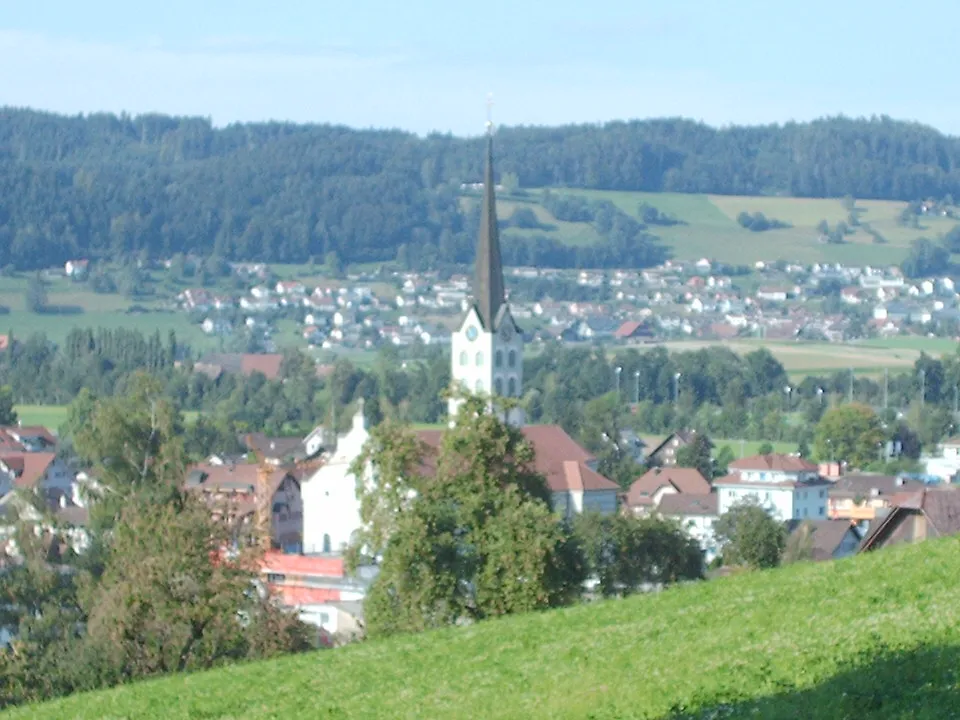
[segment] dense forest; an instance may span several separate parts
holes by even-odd
[[[460,204],[460,183],[479,180],[483,154],[479,138],[463,139],[445,135],[418,136],[398,131],[355,130],[327,125],[239,124],[217,129],[204,119],[151,115],[135,117],[102,114],[72,117],[9,108],[0,110],[0,265],[26,269],[58,264],[74,256],[104,257],[143,251],[160,258],[184,251],[226,259],[300,262],[336,253],[343,263],[403,259],[408,264],[470,261],[473,246],[474,214]],[[960,196],[960,138],[946,137],[929,127],[885,119],[830,118],[810,123],[715,129],[689,120],[671,119],[572,126],[502,128],[497,137],[498,171],[516,177],[523,188],[555,186],[604,189],[900,199]],[[611,238],[616,251],[572,250],[542,237],[523,242],[510,260],[564,265],[651,264],[663,256],[654,236],[640,223]]]

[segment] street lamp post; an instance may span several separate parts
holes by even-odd
[[[821,387],[817,387],[816,391],[818,398],[819,403],[822,407],[823,401],[824,389]]]
[[[620,366],[615,367],[616,391],[617,396],[619,399],[620,391],[620,378],[622,371],[622,367]]]
[[[640,378],[641,373],[639,370],[634,372],[635,384],[635,401],[634,399],[635,405],[639,403]]]
[[[793,388],[789,385],[784,387],[784,391],[786,396],[786,412],[789,412],[791,407],[792,392]]]

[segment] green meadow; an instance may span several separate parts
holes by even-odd
[[[960,693],[960,614],[957,601],[960,571],[960,539],[946,538],[826,563],[802,563],[778,570],[749,573],[671,588],[661,592],[425,633],[359,643],[344,648],[139,683],[13,710],[1,716],[13,720],[141,720],[291,718],[503,719],[684,720],[721,718],[889,720],[893,718],[933,719],[957,716]]]

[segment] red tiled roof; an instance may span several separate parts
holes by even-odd
[[[345,566],[343,557],[323,556],[313,556],[288,554],[272,551],[265,553],[261,563],[262,572],[307,576],[306,575],[336,578],[341,578],[345,576]]]
[[[341,593],[339,589],[327,588],[312,588],[278,585],[271,584],[269,587],[272,595],[277,598],[285,605],[289,607],[295,607],[304,605],[321,604],[340,601]]]
[[[718,514],[718,496],[714,493],[700,493],[696,494],[677,493],[664,495],[659,504],[657,509],[661,514],[673,516],[696,515],[710,516]]]
[[[621,339],[630,337],[640,329],[645,329],[646,325],[644,321],[626,321],[614,332],[614,336]],[[649,330],[642,334],[648,335],[651,334]]]
[[[711,486],[698,470],[691,468],[669,467],[652,469],[639,478],[630,486],[626,500],[628,506],[639,506],[652,504],[653,496],[660,488],[669,485],[675,488],[678,493],[701,494],[706,494],[710,492]]]
[[[15,475],[14,485],[21,488],[34,488],[56,458],[55,453],[12,452],[0,454],[0,459]]]
[[[249,375],[255,372],[260,372],[268,379],[277,379],[280,375],[280,371],[283,358],[283,354],[250,354],[248,353],[241,356],[240,370],[242,374]]]
[[[731,470],[768,470],[786,472],[806,472],[819,470],[817,465],[796,456],[781,454],[767,454],[748,457],[736,460],[728,465]]]
[[[581,489],[588,491],[615,490],[620,487],[585,465],[594,459],[592,455],[578,444],[558,425],[529,425],[521,429],[524,436],[531,444],[535,453],[534,469],[546,478],[548,487],[553,493]],[[444,430],[422,430],[417,432],[418,437],[433,453],[439,449]],[[427,457],[422,470],[426,475],[434,471],[433,461]]]

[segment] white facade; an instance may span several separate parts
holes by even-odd
[[[302,484],[301,491],[303,506],[303,553],[341,553],[351,542],[353,533],[361,526],[359,500],[357,496],[357,479],[350,471],[350,466],[360,454],[369,434],[361,405],[353,420],[353,425],[348,433],[338,438],[336,446],[324,465]]]
[[[691,537],[697,541],[704,554],[705,563],[710,563],[718,555],[718,547],[714,530],[714,523],[718,517],[711,515],[678,515],[673,517],[687,533]]]
[[[498,333],[483,327],[475,308],[470,307],[460,328],[452,334],[451,375],[454,383],[471,393],[517,398],[522,397],[523,369],[523,339],[508,311],[501,314]],[[524,425],[524,414],[521,408],[514,408],[506,419],[513,425]],[[456,414],[459,403],[451,398],[449,412],[451,416]]]
[[[725,478],[714,482],[718,496],[718,514],[722,515],[735,505],[745,501],[755,501],[770,512],[773,517],[785,521],[791,519],[808,519],[817,520],[826,519],[828,481],[818,481],[792,486],[758,482],[739,481]]]

